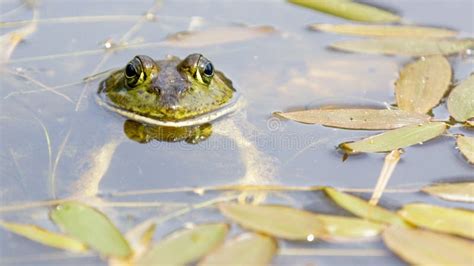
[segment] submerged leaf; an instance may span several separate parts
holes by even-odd
[[[186,265],[201,258],[220,245],[224,241],[230,227],[227,224],[219,223],[217,224],[207,224],[199,225],[191,229],[186,229],[175,232],[156,244],[137,261],[136,265]]]
[[[405,222],[396,214],[390,211],[385,209],[378,206],[371,205],[366,201],[357,197],[344,193],[328,187],[324,189],[325,193],[337,204],[343,208],[357,216],[376,222],[388,224],[392,224],[405,225]]]
[[[187,48],[190,47],[198,47],[228,43],[235,42],[239,42],[261,37],[275,33],[276,29],[270,26],[253,26],[249,27],[243,26],[231,26],[229,27],[221,27],[200,31],[189,31],[181,32],[168,36],[164,42],[164,45],[169,45],[175,47]]]
[[[277,243],[273,238],[264,235],[247,233],[240,236],[224,244],[224,245],[217,249],[206,257],[198,265],[202,266],[205,265],[231,265],[236,266],[240,265],[244,266],[251,265],[269,265],[272,259],[276,253],[278,248]]]
[[[365,22],[395,22],[400,20],[400,17],[387,11],[371,6],[347,0],[287,0],[291,3],[309,8],[325,13],[333,15],[339,17],[351,20]]]
[[[118,230],[104,214],[93,208],[77,202],[67,202],[57,206],[51,213],[52,220],[64,231],[70,235],[82,241],[92,248],[95,249],[105,256],[111,256],[124,258],[131,255],[132,251],[128,243]]]
[[[423,114],[427,113],[438,104],[448,90],[452,74],[450,65],[446,58],[442,56],[431,56],[433,57],[422,58],[414,62],[407,65],[401,70],[399,79],[395,83],[396,88],[395,89],[398,107],[402,110]]]
[[[474,212],[466,210],[447,208],[426,204],[419,203],[417,204],[410,204],[404,205],[402,209],[398,212],[404,219],[413,224],[422,227],[435,231],[454,234],[469,238],[474,239]]]
[[[474,137],[470,137],[462,136],[461,135],[456,137],[456,144],[459,149],[464,156],[465,156],[469,163],[474,164]]]
[[[422,188],[423,192],[436,196],[446,200],[455,201],[470,202],[474,202],[474,182],[462,182],[460,183],[454,183],[438,184]]]
[[[45,245],[75,252],[79,252],[87,250],[87,246],[78,240],[65,235],[60,234],[48,231],[44,229],[37,226],[32,225],[12,223],[0,221],[0,226],[12,232],[27,238]]]
[[[405,37],[428,38],[443,38],[456,36],[457,32],[451,30],[431,27],[409,26],[381,25],[371,25],[349,24],[312,24],[309,29],[320,31],[350,35],[364,36],[385,37]]]
[[[297,111],[284,113],[278,112],[275,115],[299,122],[313,124],[320,124],[325,126],[342,128],[375,130],[382,129],[392,129],[414,124],[421,124],[429,121],[430,117],[426,115],[409,113],[401,110],[375,109],[314,109],[312,110]]]
[[[254,205],[244,204],[224,203],[219,205],[219,209],[223,215],[239,223],[242,227],[246,228],[277,237],[292,240],[306,240],[310,237],[318,237],[325,234],[324,224],[321,221],[315,214],[305,211],[284,206],[270,205]]]
[[[383,236],[385,244],[395,253],[409,263],[413,265],[471,265],[474,260],[474,246],[472,242],[452,236],[418,229],[412,229],[393,226],[384,231]]]
[[[332,48],[339,50],[350,52],[377,54],[399,55],[414,56],[443,55],[448,55],[463,52],[469,49],[474,49],[474,39],[433,39],[411,38],[376,38],[374,39],[370,39],[354,40],[337,42],[331,45]]]
[[[342,143],[340,146],[344,151],[348,153],[371,152],[386,152],[425,142],[438,136],[444,133],[447,128],[447,124],[440,122],[430,122],[420,125],[414,125],[392,130],[376,135],[358,141]]]
[[[469,119],[474,118],[474,75],[470,75],[467,79],[453,89],[450,94],[447,101],[448,110],[452,117],[458,121],[463,122]]]
[[[339,216],[327,215],[318,214],[317,216],[324,224],[327,234],[321,238],[325,240],[338,242],[339,241],[358,241],[373,238],[377,236],[385,227],[383,224],[373,222],[359,218]]]

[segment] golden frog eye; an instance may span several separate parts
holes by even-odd
[[[144,74],[142,64],[139,58],[135,57],[127,64],[124,71],[125,73],[126,83],[130,88],[135,86],[139,84],[139,82],[144,80]]]

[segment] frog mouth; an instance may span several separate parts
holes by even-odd
[[[241,104],[240,95],[238,92],[234,92],[232,99],[229,102],[214,110],[204,113],[179,121],[165,121],[154,118],[141,115],[130,111],[125,109],[118,106],[113,102],[107,98],[105,94],[100,92],[96,94],[96,101],[99,105],[104,107],[109,110],[127,118],[133,120],[147,124],[152,125],[170,127],[185,127],[199,125],[211,122],[216,120],[222,117],[235,111],[239,108]]]

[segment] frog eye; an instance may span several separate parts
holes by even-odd
[[[145,73],[143,71],[142,63],[138,57],[135,57],[127,64],[124,71],[126,80],[126,84],[130,87],[133,87],[139,84],[139,82],[144,80]]]
[[[201,56],[198,61],[197,63],[196,78],[201,82],[205,84],[209,84],[214,74],[214,67],[212,63],[206,58],[203,56]]]

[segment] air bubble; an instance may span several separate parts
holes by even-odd
[[[313,234],[309,234],[306,239],[307,239],[308,242],[310,242],[314,241],[315,237]]]

